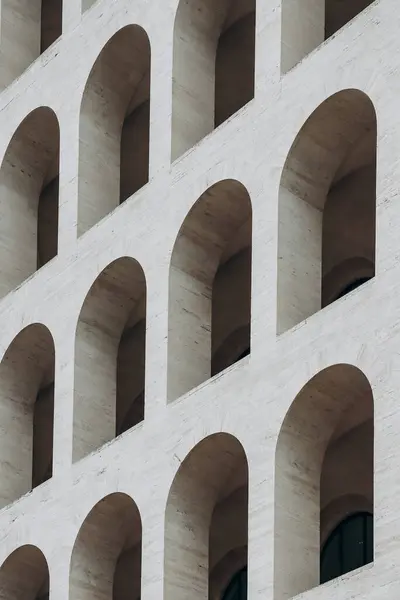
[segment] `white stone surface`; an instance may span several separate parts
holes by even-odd
[[[297,393],[318,371],[341,362],[359,367],[372,385],[375,407],[374,506],[375,525],[375,561],[371,565],[300,595],[303,600],[398,599],[400,594],[400,525],[398,502],[400,487],[400,412],[398,407],[400,327],[400,216],[398,197],[400,177],[400,123],[399,116],[400,70],[400,14],[396,0],[378,0],[281,78],[280,73],[281,3],[277,0],[257,1],[257,49],[255,99],[171,165],[172,43],[177,0],[158,2],[123,0],[97,0],[80,18],[78,2],[64,2],[64,35],[0,94],[0,161],[22,120],[37,107],[48,106],[56,113],[60,126],[60,201],[58,255],[0,301],[0,354],[4,354],[19,331],[35,322],[49,328],[55,343],[55,409],[53,478],[0,511],[0,565],[17,548],[31,544],[41,549],[49,565],[51,600],[82,600],[69,583],[71,555],[78,532],[90,510],[103,498],[118,491],[133,497],[143,522],[142,600],[171,599],[164,591],[164,538],[166,505],[169,491],[180,464],[195,445],[210,434],[223,431],[237,437],[246,452],[249,472],[249,600],[286,599],[274,586],[274,512],[275,447],[284,418]],[[372,281],[277,337],[276,331],[278,203],[280,178],[287,154],[302,125],[320,103],[338,91],[352,87],[369,95],[378,116],[376,276]],[[167,403],[168,300],[169,266],[175,240],[185,217],[198,198],[212,185],[226,179],[239,180],[249,192],[253,213],[253,235],[251,355],[174,402]],[[73,465],[73,426],[75,335],[79,314],[90,287],[107,265],[124,255],[136,259],[144,270],[147,286],[146,400],[145,421]],[[150,133],[150,180],[140,191],[78,238],[79,113],[85,85],[99,52],[117,31],[128,24],[139,24],[148,34],[152,50]],[[5,587],[0,597],[9,598]]]

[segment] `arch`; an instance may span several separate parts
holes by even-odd
[[[0,168],[0,208],[2,216],[0,223],[0,235],[3,241],[0,268],[1,273],[0,284],[0,296],[4,296],[57,254],[58,222],[58,183],[59,161],[59,125],[56,115],[50,108],[40,107],[29,114],[21,124],[10,141]]]
[[[0,47],[0,53],[2,64],[0,72],[0,88],[3,89],[24,72],[34,60],[52,44],[62,33],[62,13],[63,7],[62,0],[1,0]]]
[[[254,95],[255,39],[255,24],[256,4],[255,0],[180,0],[177,10],[174,29],[172,118],[172,160],[176,159],[252,99]]]
[[[306,0],[295,5],[289,0],[283,0],[281,12],[281,72],[285,73],[304,58],[308,54],[340,29],[374,2],[374,0],[353,0],[349,2],[342,2],[338,0]]]
[[[375,110],[370,99],[361,91],[349,89],[337,93],[326,100],[318,107],[304,124],[291,147],[282,172],[279,195],[277,320],[277,333],[284,332],[319,310],[323,304],[325,293],[324,286],[330,273],[341,264],[356,259],[362,259],[372,264],[372,277],[375,271],[376,185],[376,162],[377,126]]]
[[[145,343],[146,321],[146,284],[144,272],[137,261],[128,257],[123,257],[114,261],[103,270],[91,287],[85,299],[79,317],[76,331],[75,360],[73,461],[82,458],[119,434],[133,426],[143,419],[144,413]]]
[[[151,52],[149,39],[145,31],[137,25],[129,25],[118,31],[108,42],[100,53],[90,73],[83,95],[80,120],[78,233],[82,234],[99,221],[130,196],[147,183],[149,174],[150,85],[150,72]]]
[[[78,600],[85,598],[100,598],[104,600],[124,600],[128,597],[135,600],[140,598],[141,582],[142,528],[140,513],[137,506],[130,496],[122,493],[113,493],[97,503],[87,516],[78,533],[72,552],[70,567],[70,587],[69,600]]]
[[[249,194],[242,184],[233,180],[224,180],[210,187],[196,202],[184,220],[174,245],[170,264],[169,289],[168,385],[168,399],[173,400],[210,378],[212,355],[216,353],[224,340],[238,328],[247,327],[246,347],[250,347],[252,210]]]
[[[277,441],[275,465],[275,598],[288,599],[319,584],[320,530],[325,536],[326,526],[323,519],[330,511],[329,507],[335,506],[335,510],[346,510],[342,498],[362,498],[362,507],[367,501],[373,506],[373,446],[374,442],[373,399],[371,387],[365,375],[356,367],[346,364],[338,364],[325,369],[313,377],[299,392],[285,416]]]
[[[6,351],[0,365],[0,421],[2,425],[2,434],[0,438],[0,509],[51,477],[52,470],[54,401],[54,374],[55,352],[53,339],[50,332],[44,325],[36,323],[28,326],[17,335]]]
[[[182,462],[172,484],[167,501],[165,531],[165,585],[164,594],[165,600],[186,600],[189,589],[193,600],[202,600],[209,597],[214,600],[215,592],[212,586],[218,583],[218,577],[213,581],[210,576],[215,567],[223,562],[224,557],[234,556],[225,561],[225,570],[228,563],[232,565],[235,559],[235,550],[245,548],[245,557],[241,551],[240,560],[247,562],[248,527],[248,465],[244,450],[236,438],[226,433],[218,433],[205,438],[194,447]],[[179,572],[175,567],[179,563]]]
[[[43,554],[36,546],[30,545],[25,545],[15,550],[5,561],[0,568],[0,587],[2,600],[49,600],[49,571],[47,562]]]

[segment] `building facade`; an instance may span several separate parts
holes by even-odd
[[[0,600],[301,600],[398,599],[400,595],[400,525],[397,495],[400,478],[399,348],[400,214],[397,197],[400,178],[400,12],[392,0],[1,0],[0,21],[0,508]]]

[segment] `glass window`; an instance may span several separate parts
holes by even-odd
[[[320,581],[323,583],[372,562],[373,558],[373,518],[371,514],[363,512],[364,513],[357,513],[347,518],[339,524],[329,537],[322,551],[321,556]]]
[[[247,600],[247,566],[246,566],[235,574],[231,580],[222,597],[222,600]]]
[[[346,286],[340,293],[337,298],[338,299],[343,297],[352,291],[356,289],[371,279],[370,277],[363,277],[358,279],[357,279]]]

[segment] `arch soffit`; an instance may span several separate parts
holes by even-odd
[[[4,567],[5,563],[20,551],[25,549],[35,554],[39,560],[43,560],[43,565],[44,563],[49,571],[48,563],[44,551],[40,549],[38,545],[32,543],[28,543],[23,545],[16,545],[13,549],[9,550],[7,554],[4,559],[0,563],[0,571]]]
[[[247,187],[242,182],[237,179],[233,178],[220,179],[216,178],[214,182],[205,189],[201,194],[194,197],[192,196],[189,203],[182,207],[182,213],[179,219],[179,229],[174,231],[171,236],[171,242],[169,254],[169,263],[171,267],[175,248],[178,240],[188,222],[191,218],[195,218],[193,214],[196,208],[200,206],[205,199],[214,192],[219,192],[218,188],[221,187],[221,193],[228,195],[233,192],[238,197],[242,195],[245,198],[249,208],[249,218],[251,218],[253,210],[251,197]]]
[[[249,460],[244,446],[237,435],[224,431],[216,431],[200,439],[193,444],[193,442],[191,443],[189,448],[184,450],[185,454],[182,458],[175,453],[175,457],[177,460],[175,463],[176,467],[173,469],[170,483],[167,487],[166,508],[168,506],[173,488],[177,478],[182,470],[182,467],[187,464],[189,459],[203,452],[206,452],[207,446],[212,444],[213,440],[221,439],[225,439],[228,446],[235,447],[237,448],[238,455],[242,455],[245,461],[248,471],[249,469]]]
[[[307,179],[312,178],[311,171],[315,170],[316,185],[320,194],[325,195],[333,181],[335,173],[339,171],[350,149],[358,142],[365,132],[366,123],[373,121],[377,130],[378,125],[376,108],[370,96],[360,88],[343,88],[325,98],[315,106],[307,118],[302,120],[301,126],[288,142],[288,149],[284,157],[280,180],[279,189],[286,188],[296,194],[303,185],[307,186],[304,195],[306,200],[311,204],[321,208],[320,201],[312,196],[316,194],[307,183]],[[306,173],[302,174],[302,165],[305,165]],[[352,122],[349,128],[347,121]],[[307,138],[312,142],[307,144]],[[321,141],[326,142],[325,147]]]
[[[319,393],[323,392],[324,385],[331,388],[335,394],[340,393],[340,388],[346,386],[348,381],[355,382],[360,386],[360,390],[359,394],[362,396],[369,392],[373,406],[374,400],[373,385],[370,378],[365,374],[364,370],[354,364],[346,363],[334,363],[316,371],[315,374],[308,378],[306,382],[300,387],[299,391],[295,394],[282,417],[280,425],[277,431],[277,444],[276,449],[278,449],[281,436],[286,427],[296,411],[300,413],[307,411],[307,406],[303,411],[300,405],[303,404],[303,397],[305,405],[312,395],[306,393],[314,389]],[[341,370],[343,376],[339,376],[339,386],[335,377],[335,372],[339,375]],[[307,413],[308,419],[311,413]]]
[[[34,338],[38,334],[50,343],[52,352],[55,356],[56,348],[54,338],[48,326],[43,323],[39,322],[32,322],[16,333],[9,342],[2,354],[0,354],[0,365],[8,354],[13,348],[14,344],[19,342],[30,333],[32,332]]]
[[[15,548],[5,559],[0,566],[0,585],[2,592],[6,594],[4,597],[12,597],[25,598],[27,593],[38,593],[45,585],[47,589],[50,578],[50,572],[49,565],[44,553],[38,546],[31,544],[26,544]],[[25,573],[25,577],[21,578],[21,571]]]
[[[55,135],[55,142],[54,151],[60,143],[60,124],[58,116],[54,109],[47,105],[39,105],[26,112],[18,124],[13,130],[4,147],[4,151],[0,156],[0,171],[7,157],[18,137],[25,134],[29,138],[33,137],[29,133],[29,129],[32,127],[40,137],[39,141],[43,142],[50,141],[50,147]],[[49,127],[42,128],[43,121],[47,123]]]
[[[101,59],[106,56],[113,44],[117,42],[119,36],[122,36],[130,30],[133,43],[137,46],[137,50],[135,56],[142,54],[139,49],[144,42],[146,45],[151,56],[151,40],[147,29],[139,23],[129,21],[124,25],[117,23],[113,31],[108,33],[106,38],[99,40],[99,44],[93,54],[93,59],[89,64],[88,72],[86,71],[81,83],[82,88],[80,93],[79,112],[81,115],[86,95],[88,90],[96,67]],[[138,37],[143,40],[137,40]]]
[[[95,515],[97,511],[101,506],[102,503],[107,503],[111,506],[114,499],[118,501],[126,502],[126,506],[130,506],[137,515],[141,527],[142,525],[142,514],[137,503],[129,493],[121,491],[116,491],[100,497],[93,502],[93,500],[89,500],[83,507],[83,502],[81,503],[82,509],[80,516],[76,521],[76,526],[71,535],[69,546],[70,548],[70,567],[71,565],[72,555],[75,547],[80,535],[89,519]]]
[[[109,259],[105,260],[103,265],[99,266],[96,273],[92,277],[90,285],[85,287],[83,294],[83,299],[77,305],[77,315],[75,321],[75,334],[80,321],[81,316],[91,292],[96,284],[107,271],[117,267],[122,262],[126,262],[127,266],[127,269],[137,270],[137,275],[138,283],[142,285],[144,293],[147,294],[147,279],[143,268],[140,262],[132,256],[125,255],[123,256],[119,256],[110,261]]]

